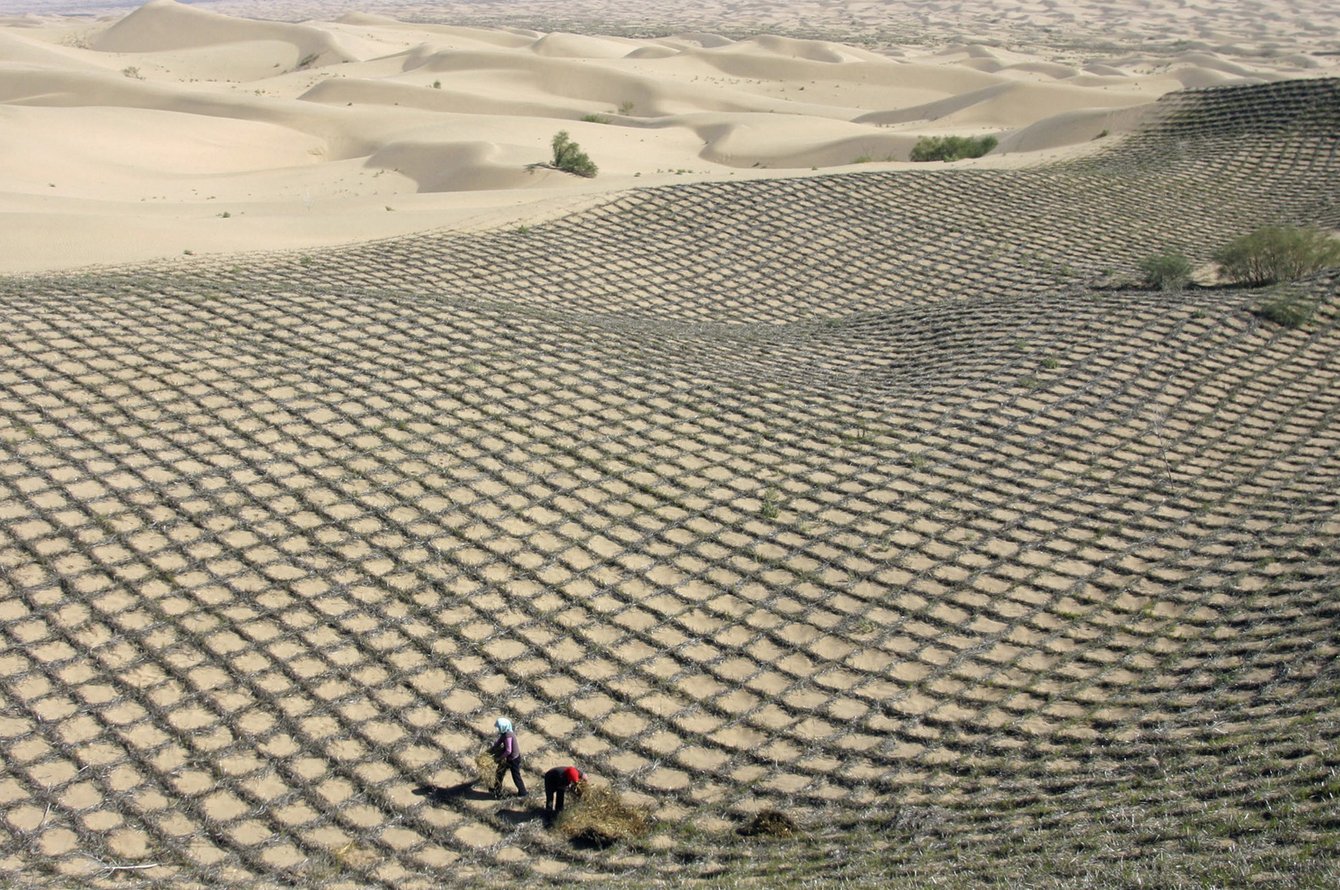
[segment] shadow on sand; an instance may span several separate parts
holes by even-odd
[[[544,813],[542,809],[509,809],[500,810],[497,814],[500,818],[513,825],[520,825],[525,823],[544,819]]]
[[[473,781],[466,781],[450,787],[444,787],[427,784],[420,785],[413,790],[414,794],[427,798],[430,803],[445,803],[460,799],[479,801],[495,799],[490,793],[475,788]]]

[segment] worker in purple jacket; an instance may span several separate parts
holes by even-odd
[[[502,784],[505,774],[510,770],[512,778],[517,789],[517,796],[523,797],[527,796],[527,791],[520,772],[521,756],[511,721],[500,717],[495,721],[495,726],[499,733],[499,737],[490,748],[490,752],[496,760],[498,765],[492,792],[495,798],[502,798]]]

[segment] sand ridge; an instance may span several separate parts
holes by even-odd
[[[729,38],[702,31],[638,37],[407,21],[364,14],[281,22],[308,7],[259,8],[153,0],[140,8],[98,18],[23,15],[0,21],[0,227],[7,244],[2,271],[23,272],[186,255],[352,242],[447,226],[478,228],[531,216],[540,219],[585,198],[666,182],[800,175],[869,164],[904,165],[916,140],[926,135],[997,135],[1002,148],[976,164],[1030,164],[1083,150],[1136,124],[1142,108],[1172,89],[1325,73],[1325,57],[1276,55],[1239,59],[1199,46],[1173,56],[1074,54],[1062,61],[996,45],[966,43],[868,48],[831,40],[760,34]],[[560,128],[567,130],[601,168],[589,181],[532,165],[549,157],[549,141]]]

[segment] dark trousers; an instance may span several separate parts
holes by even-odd
[[[568,778],[565,771],[561,768],[555,768],[545,772],[545,783],[546,801],[545,806],[546,814],[552,816],[563,810],[565,801],[565,793],[569,786]]]
[[[525,785],[520,772],[520,757],[509,760],[500,761],[497,768],[493,789],[495,793],[501,792],[502,783],[505,775],[510,770],[511,775],[518,792],[523,795],[527,793]]]

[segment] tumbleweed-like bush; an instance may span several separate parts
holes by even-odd
[[[1190,282],[1192,274],[1192,263],[1182,254],[1176,251],[1166,251],[1147,257],[1139,264],[1145,285],[1166,292],[1179,292]]]
[[[990,135],[978,137],[946,136],[942,137],[922,137],[912,149],[910,159],[915,162],[940,161],[953,161],[963,159],[980,157],[988,153],[998,145],[996,137]]]
[[[1340,241],[1321,229],[1300,227],[1271,226],[1259,228],[1230,242],[1214,254],[1214,259],[1219,264],[1221,276],[1235,283],[1250,286],[1257,286],[1298,279],[1328,267],[1340,265]]]
[[[580,147],[579,145],[572,141],[567,131],[560,131],[552,138],[552,166],[562,171],[587,178],[594,178],[598,172],[598,167]]]

